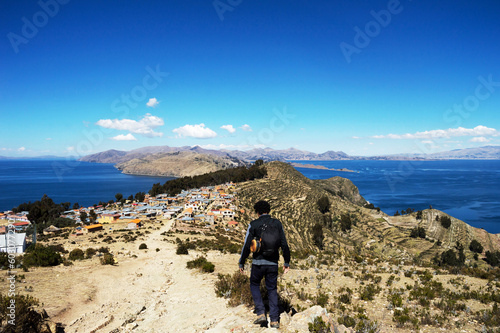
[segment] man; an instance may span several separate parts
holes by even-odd
[[[260,291],[260,285],[262,278],[265,278],[265,283],[269,298],[269,304],[270,310],[269,314],[271,322],[270,325],[273,328],[279,328],[279,315],[277,285],[278,272],[279,250],[281,247],[284,259],[284,273],[289,272],[290,252],[286,239],[282,224],[279,220],[271,218],[270,214],[270,204],[265,201],[259,201],[254,206],[255,211],[259,217],[251,222],[246,233],[244,244],[239,262],[239,266],[240,272],[244,272],[245,261],[251,252],[252,240],[261,240],[262,229],[273,229],[279,231],[279,240],[276,245],[276,249],[271,250],[271,255],[269,250],[261,251],[257,250],[253,254],[252,266],[250,278],[250,287],[255,307],[255,311],[258,317],[253,323],[261,325],[267,323],[265,309]]]

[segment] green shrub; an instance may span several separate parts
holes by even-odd
[[[341,230],[345,232],[346,231],[351,229],[352,225],[352,223],[351,218],[349,214],[342,214],[340,220],[340,226]]]
[[[326,333],[330,331],[329,325],[326,323],[324,321],[321,316],[319,316],[314,318],[313,322],[308,323],[308,328],[309,332],[320,333]]]
[[[147,249],[148,248],[146,244],[145,243],[141,243],[139,247],[140,250],[145,249]]]
[[[214,264],[210,262],[204,257],[199,256],[195,259],[187,262],[187,268],[191,269],[196,268],[200,269],[203,273],[204,272],[210,273],[214,271]]]
[[[85,254],[84,251],[78,248],[73,250],[69,253],[69,260],[82,260],[85,258]]]
[[[343,325],[347,327],[354,327],[356,324],[356,322],[354,318],[349,316],[350,315],[343,315],[345,316],[340,316],[337,321],[341,325]]]
[[[109,253],[109,248],[107,247],[100,247],[98,250],[98,252],[105,254],[103,253]]]
[[[375,295],[379,293],[381,290],[381,289],[377,284],[377,286],[373,284],[369,284],[363,288],[360,288],[360,298],[365,301],[371,301],[373,300]]]
[[[92,258],[97,252],[97,250],[93,248],[87,248],[85,252],[86,258]]]
[[[483,249],[483,247],[476,239],[472,240],[469,246],[470,251],[477,253],[482,253]]]
[[[315,304],[320,306],[324,308],[328,304],[329,298],[328,294],[326,294],[320,291],[317,295],[315,299]]]
[[[415,238],[421,238],[425,239],[426,235],[426,231],[425,228],[421,227],[415,227],[415,228],[411,230],[410,237]]]
[[[30,267],[40,267],[54,266],[58,265],[62,262],[62,258],[60,254],[56,252],[51,248],[43,245],[38,244],[35,246],[30,246],[23,257],[23,266],[27,268]]]
[[[15,297],[9,297],[0,293],[0,328],[4,330],[1,331],[6,333],[23,332],[35,332],[38,326],[43,320],[42,315],[34,310],[35,306],[39,305],[39,301],[36,299],[28,295],[22,295],[16,294]],[[15,325],[11,325],[6,322],[12,319],[7,316],[12,310],[8,307],[12,307],[11,304],[16,304],[13,310],[15,315]],[[14,303],[10,301],[14,299]]]
[[[443,227],[447,229],[451,226],[451,220],[449,216],[443,216],[440,218],[440,222]]]
[[[113,265],[115,264],[115,260],[113,254],[107,253],[105,253],[100,259],[101,264],[104,265]]]
[[[178,243],[177,247],[176,254],[181,255],[187,255],[188,253],[188,246],[184,243],[180,242],[182,243]]]
[[[250,285],[248,276],[237,271],[232,275],[226,274],[218,274],[218,281],[215,282],[215,292],[218,297],[223,297],[229,299],[228,305],[232,306],[237,306],[243,304],[247,306],[252,306],[254,305],[252,296],[250,290]]]

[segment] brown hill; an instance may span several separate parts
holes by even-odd
[[[128,174],[156,176],[181,177],[197,175],[243,165],[243,162],[231,157],[219,156],[198,153],[189,151],[184,152],[162,153],[148,155],[142,158],[136,158],[116,165],[117,168]]]
[[[416,219],[417,213],[401,216],[393,217],[373,209],[364,208],[365,201],[354,184],[349,180],[337,177],[326,180],[310,180],[304,176],[288,164],[276,161],[266,164],[268,174],[267,178],[242,184],[239,191],[240,204],[248,211],[252,211],[252,204],[264,198],[270,202],[272,209],[272,214],[282,221],[287,232],[291,248],[296,251],[317,250],[317,244],[313,239],[313,226],[320,223],[324,235],[323,248],[327,251],[349,254],[357,253],[368,254],[388,259],[403,260],[428,261],[437,254],[455,246],[457,241],[464,246],[467,259],[471,260],[473,255],[468,249],[470,242],[476,238],[483,246],[485,251],[500,251],[500,236],[487,233],[484,229],[475,228],[451,216],[451,226],[446,230],[436,219],[436,215],[448,216],[443,212],[434,209],[422,211],[422,219]],[[323,215],[319,210],[317,200],[326,195],[330,202],[330,211]],[[410,238],[410,231],[417,226],[426,229],[426,238]],[[352,223],[352,227],[343,231],[340,220],[342,215]],[[248,215],[245,220],[247,224],[252,218]]]

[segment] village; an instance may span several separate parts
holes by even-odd
[[[103,230],[113,231],[126,229],[131,230],[143,227],[145,223],[153,223],[168,220],[173,220],[172,227],[177,230],[183,230],[195,228],[213,228],[217,226],[227,228],[233,228],[238,226],[237,218],[245,211],[238,209],[236,193],[237,189],[234,183],[184,190],[173,197],[166,194],[161,194],[154,197],[146,194],[144,200],[140,202],[133,200],[126,200],[109,203],[105,206],[98,205],[65,211],[60,217],[74,220],[75,224],[69,236],[77,238],[83,235]],[[7,234],[15,229],[15,253],[23,253],[30,242],[36,242],[32,235],[28,237],[26,231],[32,224],[28,218],[29,212],[25,211],[17,213],[7,211],[0,213],[0,252],[8,252],[10,247],[12,252],[13,244],[8,244]],[[55,235],[63,231],[56,226],[50,225],[42,230],[38,230],[38,234],[49,235]]]

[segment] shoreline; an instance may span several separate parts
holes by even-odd
[[[328,168],[324,166],[320,165],[310,164],[304,164],[292,162],[290,162],[290,166],[291,165],[294,167],[306,168],[310,169],[327,170],[333,171],[346,172],[359,173],[359,171],[356,171],[345,168],[336,169],[334,168]]]

